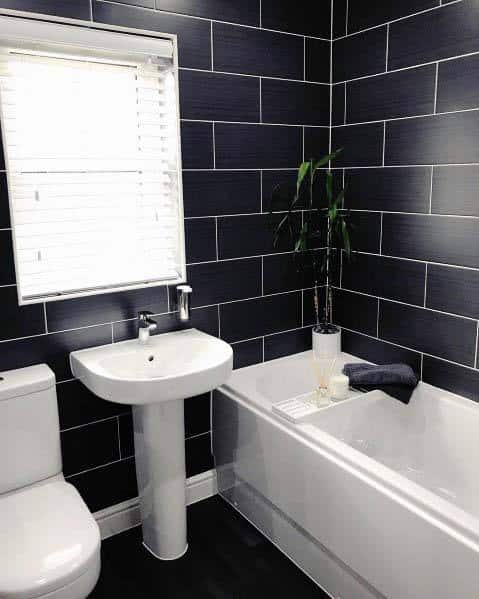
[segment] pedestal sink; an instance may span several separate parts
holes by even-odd
[[[88,389],[101,398],[117,403],[133,405],[135,453],[142,519],[143,541],[148,550],[160,559],[171,560],[182,556],[187,550],[184,425],[184,398],[207,392],[226,382],[232,370],[233,352],[227,343],[194,329],[152,336],[146,345],[133,340],[74,352],[70,354],[72,372]]]

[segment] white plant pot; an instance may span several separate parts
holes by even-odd
[[[325,333],[318,331],[313,327],[312,334],[312,342],[313,352],[316,358],[334,358],[340,355],[341,351],[341,330],[337,328],[337,332],[331,333]]]

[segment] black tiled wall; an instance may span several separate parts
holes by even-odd
[[[329,148],[330,102],[331,0],[317,0],[313,12],[300,10],[293,0],[124,0],[116,2],[81,0],[0,0],[0,7],[132,28],[178,34],[179,48],[186,243],[189,279],[194,288],[193,326],[232,342],[236,368],[309,348],[310,344],[310,297],[301,290],[311,284],[297,276],[289,245],[273,251],[269,211],[271,190],[281,181],[295,181],[295,170],[305,154],[326,154]],[[65,475],[80,491],[93,511],[136,496],[131,412],[124,407],[99,400],[72,378],[68,360],[70,350],[125,340],[136,335],[136,312],[145,308],[157,314],[160,333],[177,327],[172,294],[163,288],[113,294],[19,308],[17,304],[3,158],[0,151],[0,300],[3,306],[0,321],[0,371],[45,362],[55,370],[61,423]],[[208,395],[186,401],[186,437],[187,471],[190,476],[211,468],[210,441],[210,399]]]
[[[405,360],[412,364],[428,382],[479,401],[478,339],[479,297],[479,0],[419,0],[371,2],[360,0],[334,0],[333,83],[333,147],[345,145],[341,168],[347,188],[346,203],[356,213],[380,216],[380,243],[376,250],[361,251],[349,264],[344,261],[335,319],[345,327],[344,346],[349,352],[377,361]],[[376,226],[362,219],[362,236],[377,236]]]

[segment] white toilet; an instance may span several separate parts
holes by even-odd
[[[26,368],[0,373],[0,599],[84,599],[91,593],[98,579],[100,571],[100,536],[98,526],[76,489],[63,479],[58,412],[55,385],[55,376],[47,365],[39,365]]]

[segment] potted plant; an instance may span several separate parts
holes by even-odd
[[[284,236],[289,237],[289,243],[293,245],[297,268],[312,282],[315,325],[312,330],[314,354],[318,357],[335,357],[341,352],[341,330],[332,322],[333,314],[333,285],[338,275],[341,250],[349,260],[351,252],[349,212],[344,207],[344,187],[336,191],[330,164],[342,150],[340,149],[318,160],[311,159],[302,163],[298,170],[295,192],[287,198],[286,212],[274,228],[274,247],[276,248]],[[271,212],[285,211],[284,202],[283,185],[278,185],[273,192]],[[323,307],[320,295],[322,288],[325,292]],[[302,221],[298,222],[298,210],[302,210]]]

